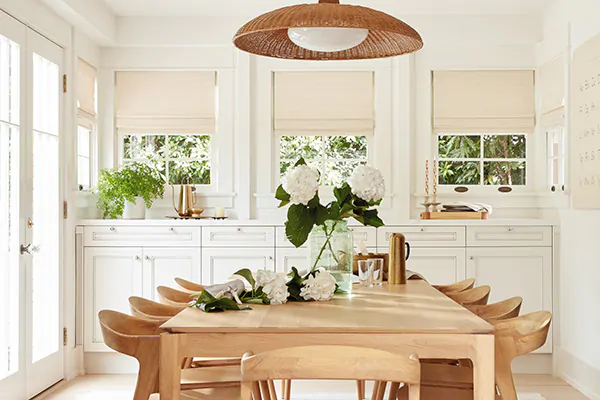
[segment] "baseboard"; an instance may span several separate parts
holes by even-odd
[[[600,371],[582,360],[563,349],[556,349],[558,376],[592,400],[600,400]]]
[[[529,354],[516,358],[512,363],[512,370],[514,374],[533,374],[552,375],[553,369],[553,354]]]

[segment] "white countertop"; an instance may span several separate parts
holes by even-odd
[[[156,219],[134,220],[127,220],[119,219],[117,220],[81,220],[77,221],[76,225],[102,226],[282,226],[285,224],[281,221],[255,220],[239,220],[235,219],[217,220],[210,219],[190,220]],[[487,220],[412,220],[398,221],[391,223],[386,223],[386,226],[419,226],[423,225],[444,226],[546,226],[559,225],[558,221],[553,220],[533,219],[497,219],[491,218]],[[350,220],[350,226],[361,226],[356,221]]]

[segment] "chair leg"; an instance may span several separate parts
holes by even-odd
[[[249,399],[247,400],[262,400],[261,391],[260,386],[258,382],[252,382],[251,385],[252,392],[253,398],[252,397]],[[245,400],[247,399],[242,399]]]
[[[260,386],[263,397],[264,400],[277,400],[271,398],[271,394],[269,384],[267,381],[260,381]]]
[[[495,373],[495,377],[497,388],[500,394],[500,400],[517,400],[517,395],[515,387],[511,368],[510,363],[504,363],[500,361],[502,360],[497,360],[495,367],[496,369]]]
[[[278,398],[277,393],[275,389],[274,381],[270,380],[268,382],[269,393],[272,400],[277,400]]]
[[[242,382],[241,385],[241,400],[253,400],[253,382]],[[257,399],[260,400],[260,397]]]
[[[138,377],[134,394],[133,400],[149,400],[150,395],[158,392],[158,366],[152,364],[140,363],[140,369],[139,367]]]
[[[292,381],[290,380],[283,380],[282,383],[282,395],[284,400],[291,400],[291,389]]]
[[[378,387],[376,400],[383,400],[384,398],[387,385],[387,383],[385,380],[384,382],[380,382]]]
[[[375,381],[373,387],[372,391],[371,400],[377,400],[378,390],[379,392],[379,387],[381,382],[377,381]]]
[[[392,382],[390,387],[390,391],[389,395],[388,400],[396,400],[398,395],[398,391],[400,387],[400,383],[398,382]]]
[[[365,396],[365,381],[361,380],[357,380],[356,382],[357,386],[357,399],[360,400],[364,400]]]

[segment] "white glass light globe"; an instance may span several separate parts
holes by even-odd
[[[367,37],[369,33],[369,29],[349,28],[325,27],[319,27],[315,28],[288,28],[288,36],[292,42],[301,47],[309,50],[321,52],[334,52],[346,50],[357,46],[363,42]]]

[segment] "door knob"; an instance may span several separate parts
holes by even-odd
[[[32,255],[39,253],[41,247],[29,244],[27,246],[21,245],[20,247],[20,251],[21,255],[27,254]]]

